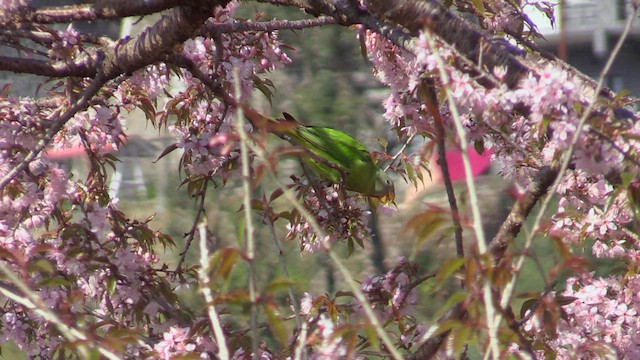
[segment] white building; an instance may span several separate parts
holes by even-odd
[[[632,14],[631,0],[557,0],[558,4],[555,11],[557,24],[554,29],[542,16],[531,13],[532,18],[545,38],[537,41],[538,45],[561,56],[564,49],[567,62],[595,79],[599,76],[608,56],[623,32],[627,17]],[[606,86],[617,92],[627,89],[633,96],[640,97],[640,19],[635,19],[632,29],[606,81]]]

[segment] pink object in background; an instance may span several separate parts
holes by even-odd
[[[56,150],[50,150],[45,152],[44,157],[50,160],[59,161],[81,156],[86,155],[86,151],[83,145],[77,145],[72,147]],[[111,145],[107,145],[106,149],[110,152],[114,150],[114,147]]]
[[[491,156],[493,153],[492,149],[486,150],[482,155],[477,153],[474,148],[469,148],[469,156],[472,168],[472,172],[474,178],[485,173],[489,169]],[[451,150],[446,153],[446,158],[452,182],[464,180],[465,176],[464,167],[462,159],[462,153],[456,149],[455,150]]]

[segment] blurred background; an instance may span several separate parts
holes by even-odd
[[[295,32],[280,32],[281,40],[293,48],[288,52],[293,63],[272,76],[276,91],[271,105],[261,94],[256,94],[256,105],[262,112],[277,115],[284,111],[292,114],[304,124],[334,127],[348,132],[368,145],[371,150],[383,151],[377,138],[389,138],[388,152],[394,154],[403,145],[393,142],[397,137],[384,121],[381,103],[388,91],[378,83],[361,53],[355,30],[335,25]],[[153,226],[173,237],[178,245],[161,256],[170,264],[175,264],[184,245],[181,240],[192,225],[197,212],[197,205],[180,186],[178,163],[181,155],[176,151],[155,162],[162,151],[176,140],[164,130],[154,129],[139,111],[128,115],[126,126],[130,135],[126,145],[115,154],[121,162],[111,178],[112,194],[120,199],[119,205],[131,216],[143,219],[154,214]],[[444,259],[456,256],[446,196],[434,158],[429,172],[424,174],[424,184],[410,185],[399,176],[395,178],[398,211],[394,215],[373,214],[368,222],[375,239],[346,260],[355,277],[361,280],[365,275],[381,273],[396,265],[399,255],[418,262],[424,272],[432,270]],[[621,30],[631,4],[628,0],[569,0],[558,3],[557,24],[553,29],[540,15],[530,14],[545,38],[538,41],[539,46],[558,55],[588,75],[596,78]],[[229,182],[221,188],[210,189],[205,207],[209,226],[213,232],[217,247],[239,246],[244,227],[240,206],[241,192],[239,183]],[[476,178],[485,230],[489,239],[495,234],[514,202],[512,184],[502,180],[490,163],[488,156],[478,156],[475,163],[479,174]],[[345,288],[323,255],[299,254],[299,243],[289,242],[284,244],[293,280],[301,285],[301,289],[314,289],[317,295]],[[627,90],[634,96],[640,95],[640,32],[637,26],[606,80],[606,85],[616,92]],[[258,226],[260,281],[265,284],[282,277],[277,252],[267,226]],[[535,258],[519,286],[521,291],[542,289],[545,283],[546,271],[555,261],[551,241],[539,241],[537,251],[545,256]],[[137,33],[156,19],[150,18],[77,24],[78,29],[115,38]],[[264,18],[294,19],[306,17],[298,10],[246,2],[240,8],[238,16],[255,19],[256,14],[264,13]],[[0,84],[13,83],[13,95],[34,96],[43,94],[40,84],[49,80],[40,77],[1,73]],[[87,166],[83,150],[79,148],[46,154],[49,158],[62,164],[78,178],[82,178]],[[419,313],[429,318],[450,293],[428,293],[426,288]],[[467,193],[463,181],[455,184],[459,202],[464,214],[469,214]],[[229,279],[228,288],[245,287],[246,276],[241,269]],[[474,237],[468,217],[463,219],[465,240],[471,247]],[[408,152],[419,152],[427,140],[415,138]],[[33,1],[35,6],[72,3],[68,1]],[[452,167],[461,166],[455,149],[450,149]],[[186,261],[194,265],[197,254],[193,245]],[[283,223],[275,223],[280,239],[286,234]],[[275,189],[265,182],[264,189],[268,194]]]

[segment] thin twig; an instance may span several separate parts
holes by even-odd
[[[252,340],[253,360],[261,358],[259,344],[257,314],[258,316],[257,299],[257,284],[255,260],[255,245],[253,219],[252,220],[251,194],[249,156],[249,150],[248,145],[249,141],[249,137],[244,128],[243,113],[243,108],[238,106],[236,116],[236,129],[240,138],[241,163],[244,215],[246,232],[246,257],[249,264],[249,298],[251,307],[250,324],[252,331]],[[239,69],[235,66],[233,70],[235,86],[235,95],[238,100],[241,96],[241,89],[239,73]]]
[[[411,142],[417,134],[417,132],[410,135],[399,150],[391,159],[390,163],[385,167],[384,172],[387,172],[396,160],[400,157]]]
[[[463,229],[460,220],[460,214],[455,193],[452,182],[446,157],[446,135],[444,126],[444,122],[440,113],[438,101],[435,91],[433,81],[427,82],[426,79],[421,88],[423,91],[423,100],[426,105],[429,112],[433,118],[436,132],[436,138],[439,160],[439,164],[441,168],[450,208],[454,227],[454,233],[456,248],[456,255],[460,258],[464,258],[463,233]],[[464,283],[462,280],[462,285],[464,288]]]
[[[215,304],[210,284],[209,269],[209,251],[207,245],[207,228],[206,221],[199,224],[200,266],[198,273],[200,284],[199,289],[205,299],[207,311],[210,322],[218,349],[218,358],[222,360],[228,360],[230,355],[224,333]]]
[[[276,233],[274,223],[271,214],[271,209],[267,203],[266,195],[263,192],[263,201],[265,208],[265,218],[278,253],[278,257],[284,274],[289,283],[288,287],[289,297],[292,306],[294,310],[295,319],[297,328],[300,329],[302,324],[300,316],[300,304],[297,298],[292,284],[291,283],[292,280],[288,268],[284,254],[284,252],[279,239]]]
[[[306,321],[303,322],[297,337],[298,341],[297,340],[297,345],[294,352],[294,360],[301,360],[307,358],[307,352],[305,351],[306,341],[308,329],[308,325]]]
[[[184,249],[180,254],[180,259],[176,267],[176,271],[179,271],[186,258],[187,253],[190,247],[195,236],[196,231],[202,215],[205,213],[205,208],[206,192],[209,182],[205,180],[204,187],[200,195],[200,200],[198,208],[192,227],[188,233]]]

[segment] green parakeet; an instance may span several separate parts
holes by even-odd
[[[336,129],[324,127],[305,126],[296,121],[291,115],[284,113],[285,118],[277,120],[267,118],[248,106],[242,106],[246,116],[253,125],[262,128],[279,136],[296,145],[303,147],[312,153],[313,157],[304,158],[305,162],[320,176],[334,183],[343,183],[343,173],[345,174],[344,181],[346,189],[366,195],[377,198],[383,203],[393,203],[395,196],[395,191],[393,182],[385,172],[376,165],[370,153],[364,144],[347,133]],[[337,168],[345,170],[341,171]]]

